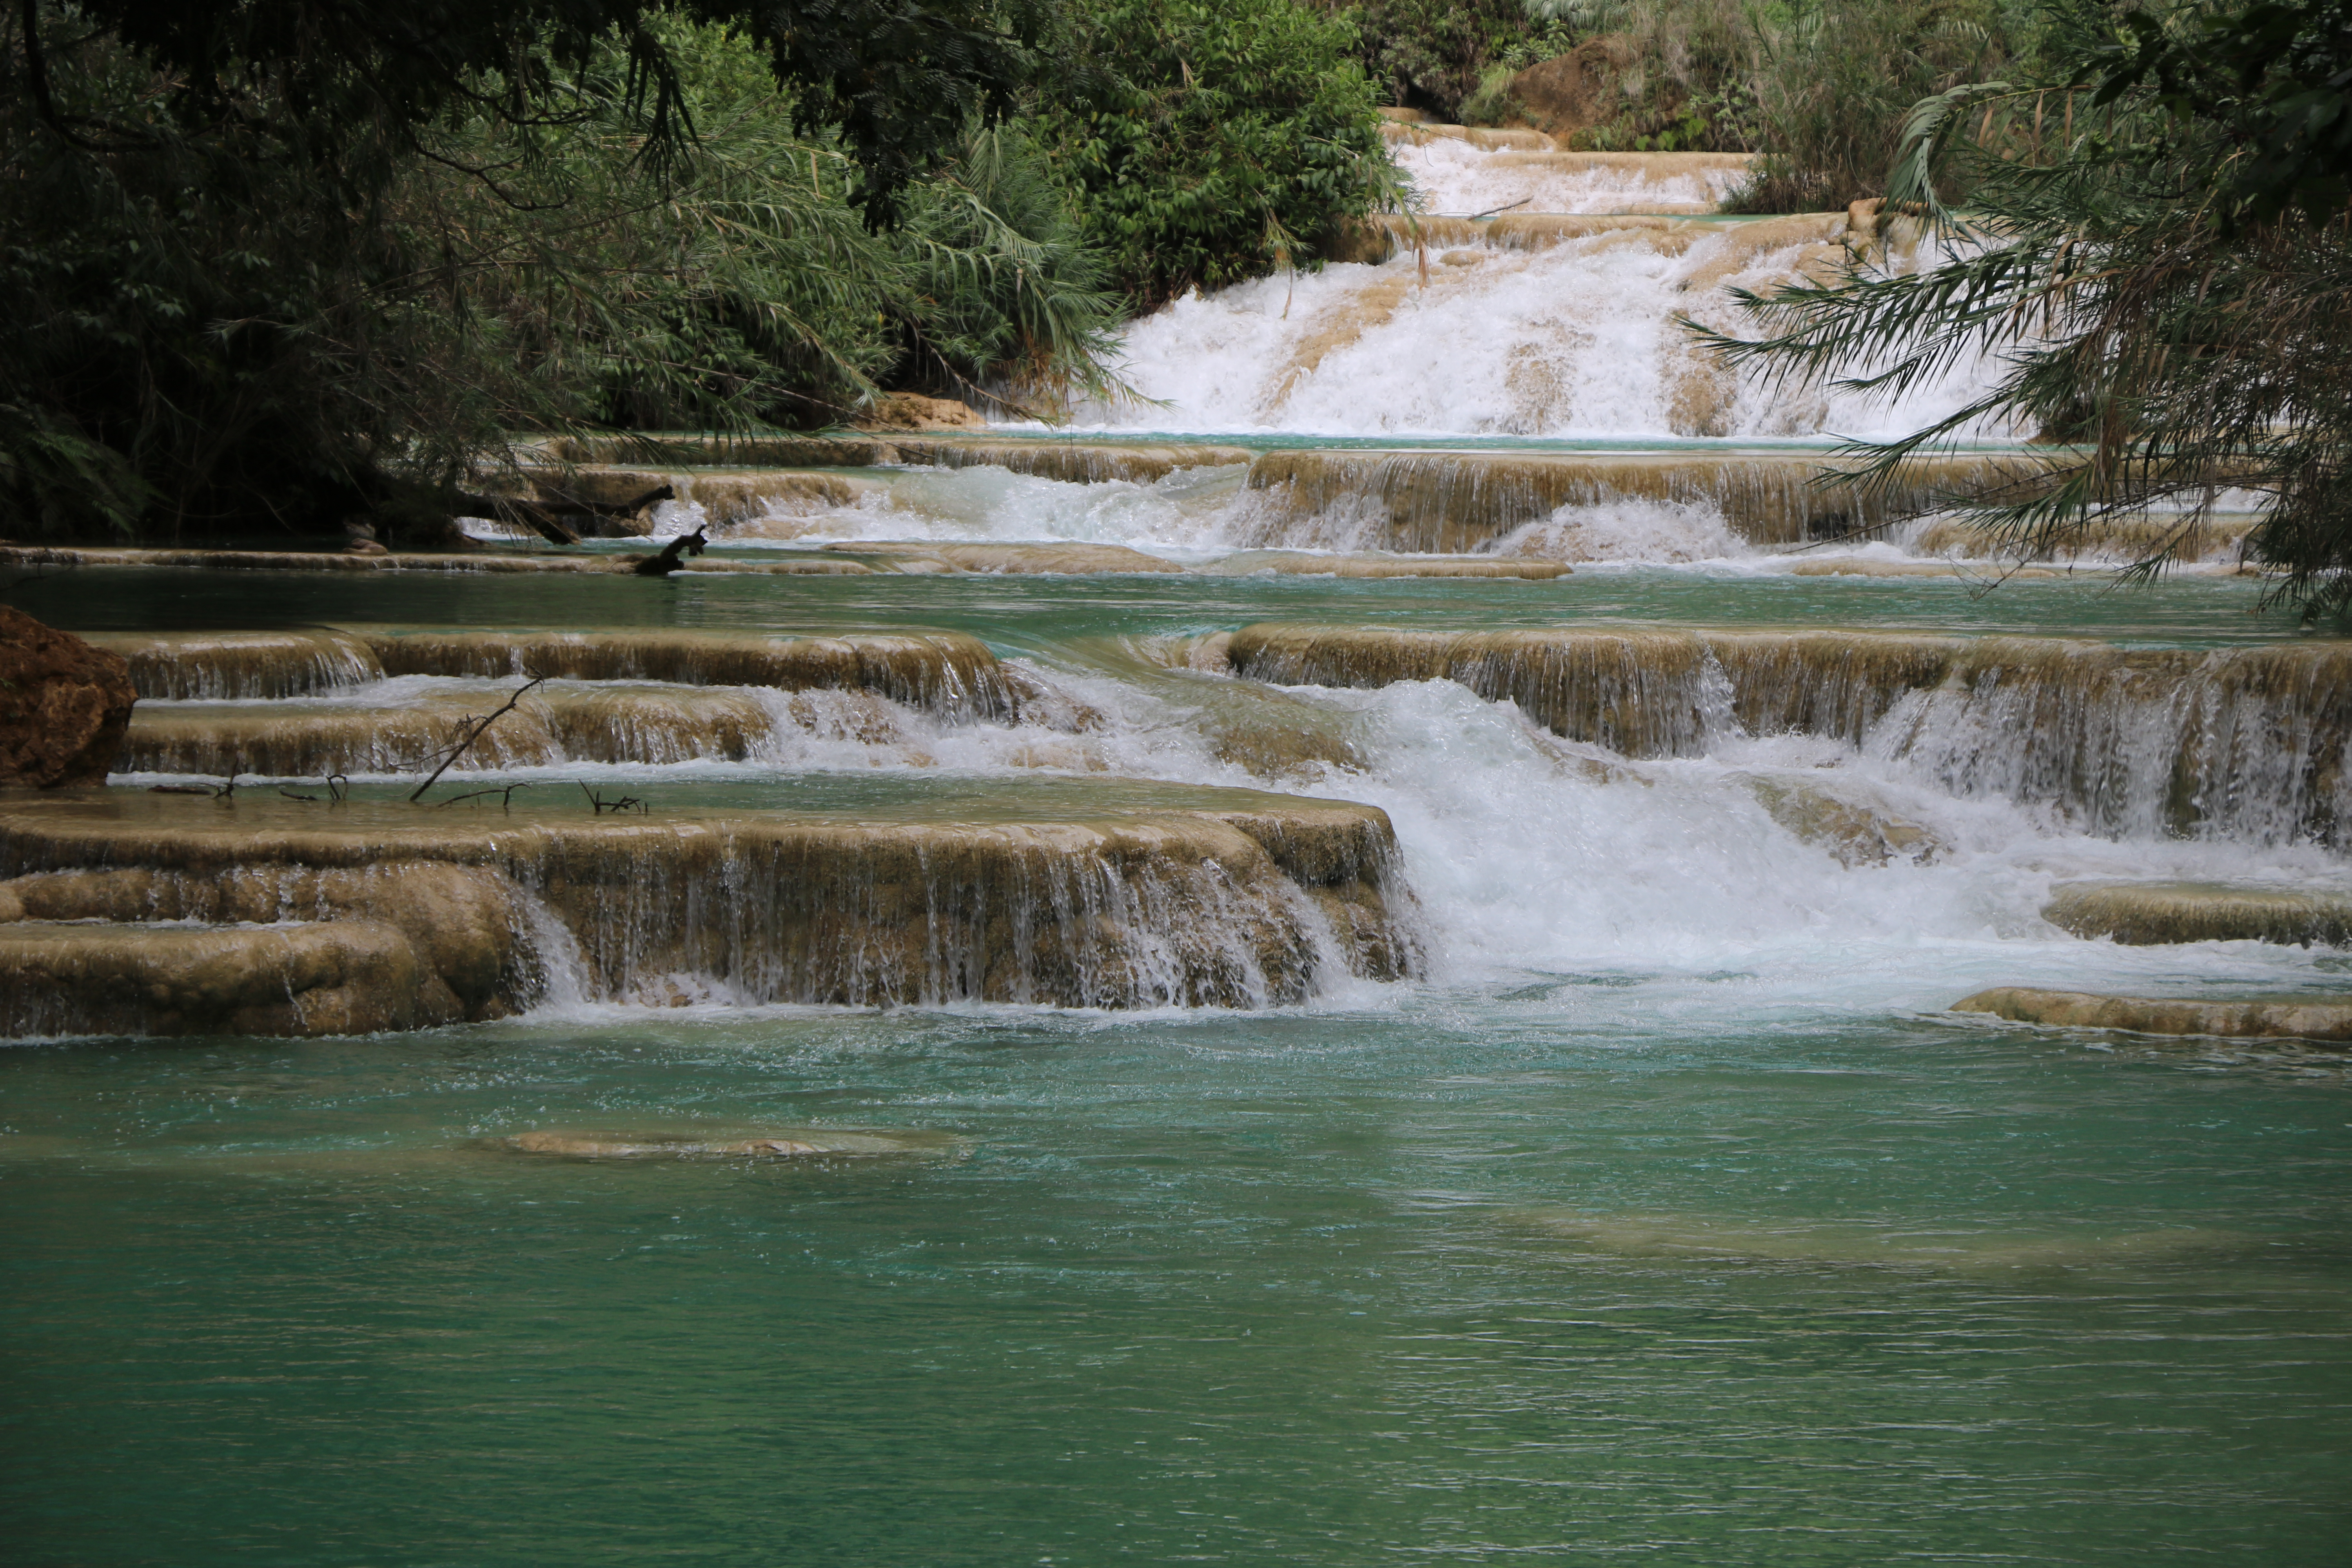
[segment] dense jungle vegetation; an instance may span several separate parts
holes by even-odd
[[[1886,469],[1982,417],[2009,417],[2093,454],[2008,494],[1969,498],[1983,522],[2032,546],[2134,507],[2178,509],[2150,563],[2175,553],[2220,491],[2250,485],[2276,499],[2255,548],[2315,607],[2351,601],[2342,372],[2349,0],[2170,7],[2078,0],[828,0],[739,5],[723,0],[26,0],[6,21],[0,79],[0,534],[169,539],[320,530],[352,513],[437,526],[456,489],[522,432],[831,426],[898,388],[1021,412],[1118,393],[1109,347],[1123,318],[1187,290],[1307,266],[1350,217],[1407,198],[1378,135],[1382,103],[1472,121],[1534,121],[1591,149],[1759,151],[1749,210],[1815,210],[1885,195],[1954,242],[1945,267],[1754,300],[1759,336],[1721,349],[1779,374],[1868,376],[1891,390],[1963,353],[2008,356],[2009,376],[1963,419],[1864,458]]]

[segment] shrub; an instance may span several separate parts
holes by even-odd
[[[1079,21],[1104,84],[1089,98],[1041,105],[1037,125],[1064,175],[1078,193],[1087,233],[1108,253],[1116,279],[1139,307],[1149,308],[1194,287],[1216,288],[1291,266],[1308,267],[1345,219],[1368,212],[1388,174],[1373,91],[1353,57],[1358,39],[1352,26],[1278,0],[1095,0]]]

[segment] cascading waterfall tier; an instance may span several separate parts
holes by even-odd
[[[2352,648],[2339,643],[2295,643],[2223,650],[2132,649],[2072,640],[1830,631],[1541,630],[1458,634],[1260,625],[1234,633],[1223,648],[1234,673],[1277,684],[1357,687],[1444,679],[1518,708],[1554,732],[1634,757],[1695,756],[1732,737],[1794,732],[1836,739],[1921,773],[1954,793],[2055,805],[2091,831],[2115,837],[2189,837],[2341,845],[2352,824]]]
[[[868,692],[948,717],[1007,718],[1016,701],[999,662],[980,639],[962,634],[930,633],[793,638],[739,634],[602,630],[590,632],[364,633],[359,632],[90,634],[90,641],[125,656],[142,699],[259,700],[326,692],[397,676],[529,678],[761,688],[784,691],[834,689]]]
[[[1937,494],[2020,469],[2028,459],[1990,456],[1945,458],[1911,466],[1896,482],[1869,489],[1818,483],[1823,464],[1818,455],[1762,451],[1669,451],[1634,454],[1543,454],[1445,451],[1375,453],[1313,450],[1267,452],[1250,468],[1251,501],[1240,531],[1248,543],[1459,553],[1494,548],[1515,531],[1552,519],[1562,510],[1632,501],[1706,509],[1749,545],[1781,544],[1846,536],[1931,503]],[[1559,519],[1562,528],[1575,527],[1573,515]]]
[[[10,798],[0,814],[0,999],[9,1033],[347,1032],[499,1016],[570,984],[589,1000],[930,1005],[969,1000],[1114,1008],[1295,1004],[1344,974],[1387,980],[1414,972],[1418,951],[1400,908],[1392,828],[1376,807],[1207,789],[1192,809],[1123,805],[1108,784],[1091,816],[876,820],[775,812],[676,814],[655,819],[509,812],[454,816],[427,808],[107,794]]]

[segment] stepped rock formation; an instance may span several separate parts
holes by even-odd
[[[2352,999],[2321,998],[2227,1002],[2156,999],[2009,987],[1981,992],[1953,1005],[1953,1012],[1987,1014],[2012,1021],[2055,1026],[2109,1029],[2152,1035],[2288,1039],[2352,1044]]]
[[[2337,893],[2170,883],[2080,883],[2059,886],[2042,912],[2044,919],[2074,934],[2088,938],[2105,937],[2130,946],[2213,941],[2257,941],[2287,945],[2352,946],[2352,890]]]
[[[957,633],[879,634],[798,638],[755,634],[621,631],[361,633],[353,632],[96,634],[95,642],[125,658],[140,697],[260,700],[327,692],[395,675],[499,678],[536,676],[580,681],[645,681],[682,685],[866,691],[950,717],[1008,717],[1013,700],[994,655],[977,637]]]
[[[50,787],[102,782],[119,750],[137,697],[124,659],[68,633],[58,631],[13,607],[0,606],[0,784]]]
[[[143,866],[36,872],[0,881],[0,938],[14,941],[39,929],[14,922],[95,921],[84,942],[44,931],[35,945],[48,960],[26,959],[59,994],[89,994],[67,983],[77,973],[91,986],[108,973],[139,977],[121,1005],[156,1016],[145,1030],[120,1023],[83,1026],[164,1033],[218,1027],[261,1034],[357,1032],[508,1016],[539,994],[546,981],[519,933],[527,926],[515,887],[496,871],[430,861],[318,868],[263,861],[217,865],[201,875]],[[243,928],[142,954],[147,921],[189,921]],[[234,1022],[228,1015],[258,1008],[273,1026]],[[351,937],[348,942],[305,934],[323,921]],[[299,1016],[312,1016],[316,1028],[291,1027]]]
[[[1511,701],[1551,731],[1634,757],[1698,756],[1717,737],[1794,732],[1834,738],[1921,770],[1955,793],[2057,803],[2091,830],[2116,837],[2186,835],[2338,843],[2352,830],[2352,644],[2298,643],[2214,651],[2119,648],[2101,642],[1825,631],[1562,630],[1454,633],[1260,625],[1234,634],[1225,655],[1235,673],[1276,684],[1370,687],[1406,680],[1453,679],[1490,699]]]
[[[1393,834],[1382,812],[1346,803],[1208,791],[1218,805],[1193,809],[1108,809],[1094,820],[874,821],[756,811],[652,819],[516,812],[455,817],[423,808],[112,795],[23,798],[1,807],[0,951],[21,957],[0,993],[10,1032],[332,1033],[495,1016],[567,979],[591,997],[658,1002],[716,993],[736,1000],[870,1005],[989,1000],[1078,1006],[1262,1005],[1299,1002],[1339,973],[1392,979],[1418,967],[1417,947],[1397,911]],[[130,921],[257,918],[295,924],[157,929]],[[96,918],[115,924],[65,928],[45,922]]]
[[[175,928],[136,925],[0,925],[0,1014],[11,1037],[93,1034],[310,1036],[406,1030],[454,1022],[459,1012],[400,931],[368,920],[263,927]]]
[[[1633,500],[1716,508],[1732,531],[1753,544],[1796,543],[1873,527],[1958,483],[1996,474],[2016,459],[1966,458],[1920,464],[1902,482],[1867,492],[1816,483],[1822,462],[1802,455],[1671,452],[1640,456],[1276,451],[1260,456],[1247,477],[1254,501],[1246,543],[1462,554],[1491,546],[1521,526],[1547,518],[1559,508]]]

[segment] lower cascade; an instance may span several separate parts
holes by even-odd
[[[1097,820],[874,823],[760,811],[680,820],[433,822],[353,802],[328,821],[268,798],[239,805],[152,796],[137,811],[61,796],[0,813],[0,855],[16,874],[0,884],[0,946],[8,955],[5,1005],[12,1033],[349,1033],[506,1016],[564,992],[596,1000],[937,1005],[964,1000],[1111,1008],[1295,1005],[1337,976],[1397,980],[1418,967],[1386,818],[1370,807],[1208,792],[1209,803],[1185,811],[1097,808]]]

